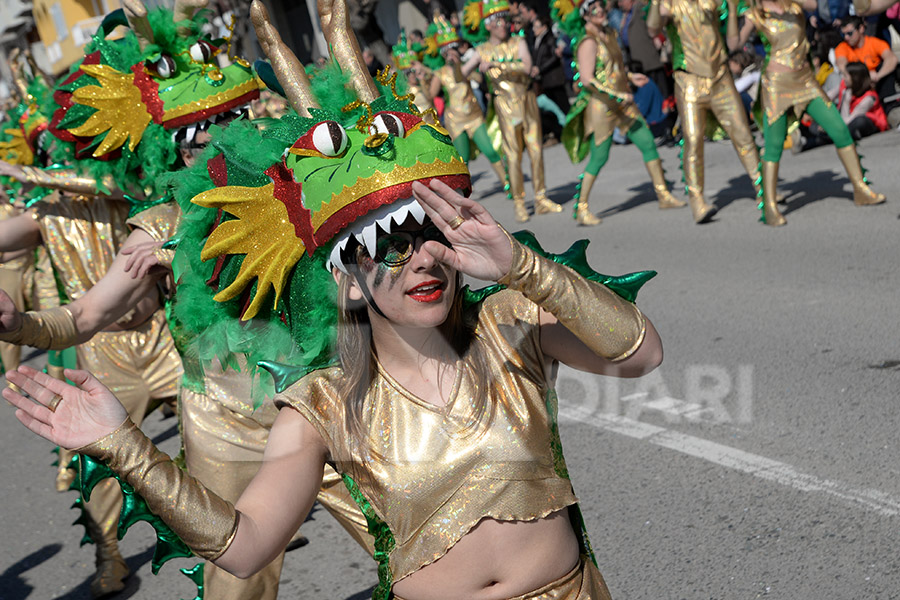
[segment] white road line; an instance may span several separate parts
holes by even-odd
[[[791,465],[710,441],[677,432],[617,415],[590,413],[565,404],[562,400],[559,407],[559,415],[563,419],[576,421],[632,438],[644,441],[769,481],[807,492],[820,492],[834,497],[847,504],[863,507],[884,516],[895,516],[900,514],[900,501],[881,491],[869,488],[857,488],[838,481],[823,479],[799,471]]]

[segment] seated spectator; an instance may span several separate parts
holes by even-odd
[[[837,95],[836,103],[842,117],[855,141],[882,131],[886,131],[889,127],[885,112],[871,80],[869,70],[865,64],[857,62],[847,64]],[[804,146],[804,150],[831,142],[830,138],[815,124],[809,128],[809,136]]]
[[[632,61],[629,65],[629,80],[631,84],[635,103],[644,117],[658,144],[674,144],[673,131],[675,120],[674,114],[666,114],[663,110],[664,98],[658,86],[644,71],[643,66],[639,61]]]
[[[865,35],[865,22],[859,17],[854,16],[847,19],[841,28],[844,41],[835,48],[836,61],[835,65],[846,78],[846,68],[849,63],[860,62],[866,66],[880,99],[895,95],[896,70],[898,61],[887,42],[878,38]]]
[[[843,118],[855,141],[863,138],[888,129],[887,118],[879,97],[875,91],[870,76],[870,71],[864,63],[854,62],[847,65],[846,70],[846,75],[841,83],[837,104]]]
[[[826,44],[820,42],[814,45],[811,54],[811,59],[815,73],[816,80],[826,94],[831,98],[835,98],[841,83],[841,76],[835,70],[829,59],[829,54],[830,50]]]
[[[728,64],[734,79],[735,86],[741,98],[748,116],[752,119],[751,115],[753,105],[756,101],[761,74],[755,56],[744,50],[736,50],[729,53]]]

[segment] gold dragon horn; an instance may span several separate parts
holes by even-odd
[[[138,39],[141,50],[154,41],[152,29],[148,20],[146,6],[139,0],[122,0],[122,5],[127,19],[132,30]]]
[[[319,108],[318,102],[313,94],[305,69],[295,55],[284,43],[279,33],[271,23],[268,12],[260,0],[253,0],[250,11],[251,20],[260,44],[265,54],[271,62],[275,74],[285,93],[290,104],[300,116],[309,117],[309,108]]]
[[[174,13],[174,22],[177,23],[183,21],[192,19],[196,11],[207,6],[209,0],[175,0],[173,11]],[[189,28],[181,26],[177,30],[179,35],[184,36],[188,35],[190,32]]]
[[[331,53],[338,64],[343,69],[349,70],[352,83],[360,101],[369,104],[381,95],[365,64],[356,36],[349,24],[349,19],[345,0],[318,0],[317,7],[324,35],[331,49]]]
[[[9,67],[12,73],[15,86],[18,96],[18,101],[23,102],[28,102],[28,83],[25,77],[23,64],[19,59],[21,52],[21,48],[15,47],[10,52],[8,58]]]

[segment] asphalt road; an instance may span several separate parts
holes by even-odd
[[[571,200],[578,172],[558,145],[545,153],[550,196],[567,205],[563,214],[535,217],[527,225],[551,251],[562,251],[576,238],[590,238],[589,257],[594,268],[610,275],[651,268],[660,272],[641,292],[639,304],[661,333],[667,355],[661,369],[639,381],[604,380],[563,369],[559,375],[563,444],[597,557],[615,599],[625,599],[900,598],[900,494],[898,428],[900,374],[898,240],[900,204],[900,133],[890,132],[865,140],[860,147],[875,187],[890,196],[887,205],[856,208],[833,147],[783,157],[781,189],[788,194],[787,227],[776,229],[759,225],[752,190],[729,143],[707,143],[707,193],[721,210],[713,223],[695,226],[688,210],[659,211],[636,148],[616,147],[594,190],[592,207],[605,219],[597,228],[574,227]],[[0,550],[0,600],[86,599],[93,562],[92,547],[79,548],[82,529],[72,526],[74,493],[54,493],[51,446],[20,427],[5,402],[0,408],[2,527]],[[281,598],[364,599],[377,579],[371,562],[328,515],[317,509],[302,529],[312,543],[287,555]],[[122,542],[123,552],[135,573],[122,599],[194,598],[196,587],[177,570],[196,562],[184,559],[168,563],[157,577],[150,574],[151,528],[142,522]],[[517,229],[511,203],[501,195],[483,157],[471,165],[486,207],[509,228]],[[175,422],[152,416],[146,428],[170,453],[178,450]],[[671,179],[679,174],[676,149],[661,149]]]

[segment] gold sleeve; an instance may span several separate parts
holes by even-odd
[[[58,350],[67,348],[75,344],[78,332],[72,315],[68,308],[63,306],[41,311],[29,311],[22,314],[22,326],[17,330],[0,334],[0,341],[43,349]]]
[[[660,4],[661,0],[650,0],[650,3],[646,21],[647,28],[651,30],[657,31],[661,31],[662,21],[660,11]]]
[[[25,174],[26,182],[41,187],[56,189],[78,194],[97,195],[99,186],[95,178],[84,175],[79,175],[72,169],[54,170],[47,170],[26,166],[22,168]],[[107,190],[117,188],[111,176],[103,177],[103,183]]]
[[[855,13],[858,15],[865,15],[870,9],[872,4],[871,0],[853,0],[853,5],[855,9]]]
[[[233,540],[237,528],[238,514],[233,505],[214,494],[198,481],[176,466],[169,456],[159,450],[129,418],[114,432],[95,442],[73,450],[104,462],[135,490],[147,503],[149,509],[166,523],[197,555],[209,560],[214,560],[223,554]]]
[[[636,306],[600,284],[581,277],[570,268],[543,257],[510,237],[513,253],[511,271],[498,282],[520,293],[554,316],[597,355],[613,361],[623,360],[632,355],[642,343],[646,325],[644,317]]]

